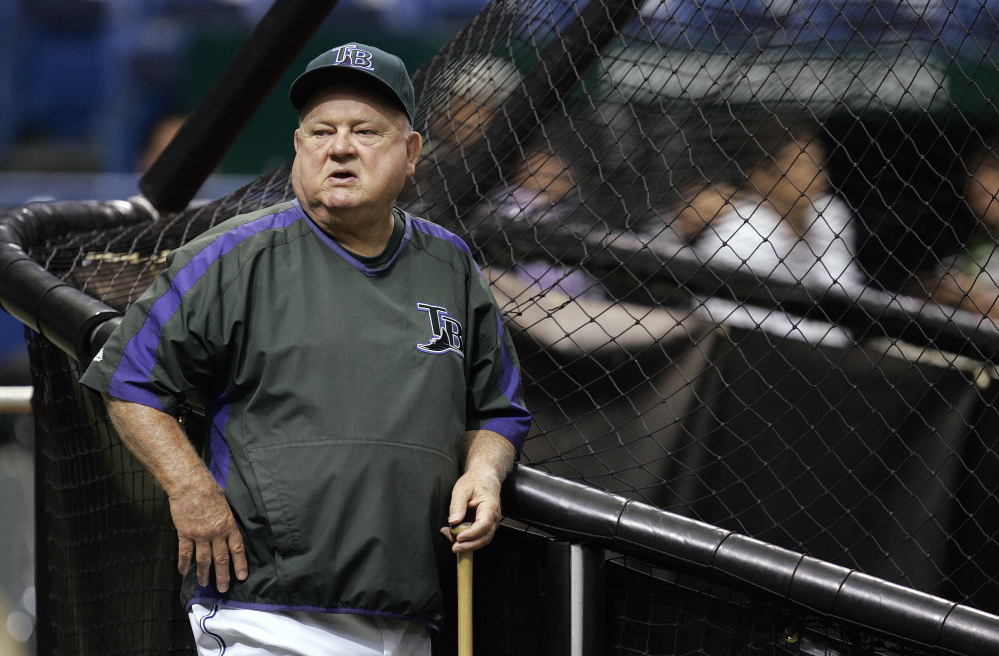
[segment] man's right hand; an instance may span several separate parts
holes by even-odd
[[[172,518],[178,533],[179,545],[178,567],[181,574],[187,573],[193,561],[196,566],[197,581],[200,586],[208,586],[211,568],[214,564],[216,579],[216,586],[219,592],[228,591],[230,581],[230,563],[237,579],[245,580],[248,573],[244,542],[223,492],[213,480],[210,486],[206,484],[199,489],[169,497]]]
[[[204,465],[176,419],[170,415],[154,408],[104,395],[110,417],[122,441],[163,487],[169,499],[172,518],[179,537],[179,571],[185,575],[192,563],[196,563],[198,584],[205,586],[209,583],[211,567],[215,566],[216,586],[219,592],[227,592],[230,582],[230,564],[239,580],[245,580],[248,574],[243,540],[222,489]]]

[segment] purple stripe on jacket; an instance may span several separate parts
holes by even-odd
[[[174,275],[169,289],[152,304],[144,324],[126,345],[120,362],[110,381],[109,395],[128,400],[136,399],[136,387],[146,390],[156,361],[156,354],[164,327],[178,309],[184,296],[204,275],[213,264],[248,238],[269,229],[286,227],[305,217],[304,213],[297,205],[282,212],[264,216],[248,222],[222,234],[198,253]],[[157,401],[157,409],[164,409]]]
[[[471,250],[463,240],[456,235],[445,229],[437,225],[407,214],[414,228],[419,231],[446,241],[450,243],[466,253],[471,254]]]
[[[225,428],[229,418],[231,408],[231,404],[224,404],[215,411],[209,437],[210,465],[210,472],[221,488],[225,491],[231,459],[231,454],[228,444],[225,439]]]
[[[530,412],[516,402],[519,395],[520,383],[520,375],[509,354],[504,337],[504,328],[501,315],[497,311],[497,337],[501,351],[501,370],[499,379],[500,391],[510,402],[511,414],[505,417],[497,417],[486,422],[482,429],[495,432],[507,438],[519,451],[530,429],[532,418]],[[414,229],[446,241],[463,251],[471,256],[471,250],[463,240],[449,231],[435,224],[410,216]],[[476,262],[476,273],[482,274]]]
[[[514,364],[507,348],[504,333],[504,328],[501,315],[497,311],[497,337],[501,350],[502,364],[499,379],[500,392],[509,400],[512,415],[505,417],[492,419],[485,424],[483,428],[500,434],[510,440],[519,451],[530,429],[532,418],[530,412],[516,402],[519,395],[520,385],[520,373]]]

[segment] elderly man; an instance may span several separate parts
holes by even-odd
[[[415,168],[422,139],[412,128],[414,91],[402,61],[376,48],[350,43],[318,56],[292,86],[291,99],[300,116],[291,177],[296,200],[233,218],[171,253],[168,269],[134,305],[81,380],[103,394],[120,437],[165,489],[179,538],[179,568],[185,575],[182,593],[201,654],[429,654],[429,635],[443,617],[436,570],[448,552],[447,529],[474,507],[475,523],[459,535],[451,551],[474,550],[490,542],[500,518],[499,489],[531,422],[521,404],[516,359],[494,301],[465,244],[453,234],[393,207],[395,200]],[[173,415],[188,392],[198,393],[207,410],[207,446],[199,458]]]

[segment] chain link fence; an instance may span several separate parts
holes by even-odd
[[[999,31],[999,3],[958,0],[648,0],[495,0],[417,74],[418,126],[426,141],[415,182],[404,193],[403,208],[455,231],[470,244],[515,336],[535,425],[521,457],[524,464],[992,613],[999,613],[997,451],[999,272],[994,256],[999,225],[995,39]],[[121,447],[105,422],[101,404],[77,384],[78,366],[40,338],[31,340],[38,412],[41,561],[39,592],[56,604],[51,653],[127,653],[138,641],[166,651],[188,649],[172,588],[173,539],[161,493]],[[209,205],[130,227],[73,233],[31,249],[31,257],[65,282],[123,312],[163,267],[165,254],[224,219],[293,197],[287,167]],[[613,654],[822,654],[910,653],[854,637],[846,627],[809,630],[809,621],[774,609],[764,624],[753,624],[757,600],[725,606],[691,592],[696,617],[733,617],[721,633],[762,626],[730,644],[701,628],[697,641],[676,632],[691,619],[624,567],[610,596]],[[145,604],[127,607],[127,620],[90,617],[85,602],[123,605],[136,585],[156,580]],[[191,414],[189,432],[197,439],[199,419]],[[110,563],[105,548],[123,556]]]

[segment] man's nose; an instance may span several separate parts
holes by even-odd
[[[333,135],[329,145],[329,152],[331,156],[340,157],[353,154],[355,151],[355,146],[353,140],[353,135],[348,131],[338,131]]]

